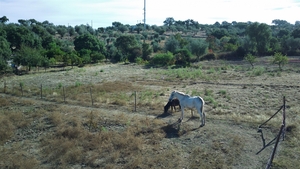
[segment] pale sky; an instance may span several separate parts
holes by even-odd
[[[172,17],[177,21],[179,20],[184,21],[188,19],[192,19],[202,24],[213,24],[217,21],[221,23],[224,21],[230,22],[234,21],[241,22],[245,22],[249,21],[270,24],[275,19],[285,20],[293,25],[296,21],[300,21],[300,0],[181,0],[146,0],[146,24],[161,26],[167,17]],[[56,25],[74,26],[84,24],[93,25],[93,28],[112,26],[112,22],[116,21],[125,24],[134,25],[143,21],[144,17],[144,0],[0,0],[0,17],[5,16],[9,19],[9,23],[18,23],[18,19],[34,19],[40,22],[47,21]]]

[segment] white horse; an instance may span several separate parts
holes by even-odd
[[[201,118],[201,123],[200,127],[203,127],[205,124],[205,120],[204,105],[205,103],[203,99],[199,96],[191,96],[178,91],[173,91],[170,96],[169,99],[170,102],[173,98],[177,98],[179,100],[181,108],[181,117],[179,120],[180,124],[182,122],[184,113],[184,108],[190,108],[188,109],[196,108]]]

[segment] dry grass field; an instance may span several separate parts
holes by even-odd
[[[257,131],[257,127],[275,113],[283,103],[283,96],[286,97],[287,130],[285,140],[280,142],[273,164],[272,168],[297,168],[300,164],[300,132],[299,128],[300,120],[300,67],[299,58],[290,58],[291,62],[283,67],[283,71],[279,71],[277,66],[270,64],[270,57],[260,58],[253,69],[245,61],[205,61],[195,64],[190,68],[154,68],[131,64],[102,64],[73,69],[40,71],[20,76],[9,75],[1,77],[0,86],[0,168],[46,168],[72,168],[76,169],[105,168],[109,169],[122,168],[142,169],[146,168],[211,169],[260,169],[265,167],[272,151],[273,145],[269,146],[256,156],[256,153],[263,147],[260,135]],[[198,95],[205,99],[206,126],[199,128],[200,120],[197,112],[192,118],[189,110],[185,110],[183,122],[179,131],[174,124],[180,116],[180,111],[164,113],[163,108],[167,102],[169,95],[174,89],[193,95]],[[263,128],[265,138],[268,143],[278,134],[282,118],[280,113],[267,123],[267,128]]]

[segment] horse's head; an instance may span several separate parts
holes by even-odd
[[[171,105],[171,102],[168,102],[164,107],[164,113],[168,113],[167,112],[169,109]]]

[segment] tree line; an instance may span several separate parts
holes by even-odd
[[[4,16],[0,18],[0,71],[4,72],[10,69],[7,62],[11,61],[11,67],[15,68],[19,65],[25,66],[29,72],[32,67],[40,67],[47,68],[54,65],[67,66],[81,66],[91,63],[96,63],[103,60],[114,62],[133,62],[157,65],[168,65],[189,66],[191,62],[194,62],[205,59],[242,59],[249,54],[259,56],[272,55],[276,53],[281,53],[287,55],[300,55],[300,21],[296,21],[295,24],[291,24],[284,20],[274,19],[271,25],[255,22],[217,22],[211,25],[205,24],[200,24],[196,21],[189,19],[185,21],[176,20],[170,17],[164,21],[162,26],[152,25],[145,25],[145,30],[143,24],[130,25],[117,22],[113,22],[111,26],[94,29],[89,25],[76,25],[75,27],[62,25],[55,25],[47,21],[40,22],[33,19],[25,20],[21,19],[16,23],[8,23],[9,18]]]

